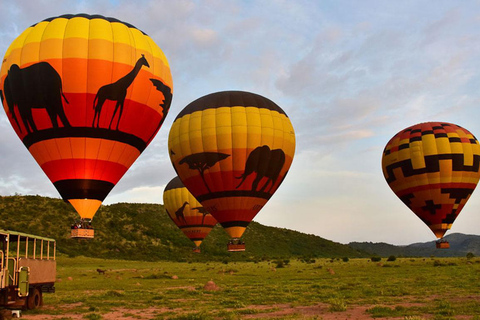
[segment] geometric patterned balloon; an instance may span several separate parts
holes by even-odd
[[[257,94],[241,91],[223,91],[204,96],[190,103],[178,114],[170,130],[169,137],[169,146],[170,158],[175,169],[182,182],[195,197],[215,218],[223,227],[232,239],[239,239],[248,225],[276,191],[284,179],[293,160],[295,148],[295,136],[293,127],[286,113],[274,102]]]
[[[168,111],[172,97],[172,81],[169,65],[162,51],[149,36],[128,23],[98,15],[77,14],[60,16],[44,20],[26,29],[10,46],[5,55],[0,72],[0,92],[5,111],[13,128],[21,140],[54,185],[64,200],[72,204],[82,219],[91,219],[107,195],[156,135]]]
[[[442,238],[446,231],[450,229],[454,221],[459,214],[473,192],[480,178],[480,149],[479,142],[469,131],[455,124],[439,122],[428,122],[418,124],[407,128],[396,134],[387,144],[384,150],[382,160],[382,166],[384,177],[392,190],[432,231],[438,238]]]
[[[164,206],[169,216],[172,220],[190,240],[195,243],[197,252],[199,251],[199,246],[212,229],[217,223],[217,222],[193,196],[183,184],[179,178],[175,177],[166,186],[163,194]]]

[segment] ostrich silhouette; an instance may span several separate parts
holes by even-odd
[[[184,224],[187,224],[185,217],[183,212],[186,206],[186,205],[190,204],[186,201],[185,201],[182,206],[178,209],[177,209],[175,213],[176,218],[180,223],[183,219]]]
[[[100,115],[103,105],[106,100],[116,101],[116,105],[110,123],[109,128],[110,130],[114,118],[119,108],[120,108],[116,129],[118,130],[120,119],[122,115],[127,90],[134,80],[139,72],[142,66],[150,67],[144,55],[142,53],[142,57],[138,59],[132,71],[131,71],[123,77],[113,83],[102,86],[98,91],[93,102],[93,107],[95,111],[92,127],[95,127],[95,120],[97,120],[96,125],[97,129],[99,126]]]

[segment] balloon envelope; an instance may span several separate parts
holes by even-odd
[[[480,148],[477,139],[467,130],[454,124],[437,122],[429,122],[415,125],[405,129],[396,134],[387,144],[384,150],[382,160],[383,173],[387,182],[396,195],[427,225],[438,238],[442,238],[446,231],[450,229],[454,221],[473,192],[479,180]]]
[[[82,218],[91,219],[107,195],[151,141],[159,129],[168,111],[172,97],[172,81],[168,62],[161,50],[150,37],[130,24],[98,15],[77,14],[50,18],[29,27],[12,43],[6,52],[0,72],[0,86],[4,108],[15,131],[64,199],[73,205]]]
[[[226,230],[232,238],[240,238],[249,223],[275,192],[285,177],[292,162],[295,148],[295,134],[291,123],[285,112],[271,100],[253,93],[238,91],[225,91],[211,94],[198,99],[186,106],[179,114],[172,125],[169,136],[169,150],[172,163],[179,177],[188,189],[217,220]]]
[[[199,247],[203,240],[217,223],[217,222],[194,197],[183,184],[179,178],[175,176],[167,185],[164,191],[163,197],[165,209],[172,220],[190,240],[194,242],[197,247]]]

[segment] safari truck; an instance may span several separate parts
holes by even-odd
[[[47,238],[14,231],[4,230],[0,230],[0,307],[11,309],[34,309],[40,307],[43,303],[42,292],[55,292],[54,286],[56,277],[56,243],[54,239]]]

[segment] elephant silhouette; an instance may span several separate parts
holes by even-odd
[[[265,192],[270,192],[279,176],[281,170],[285,163],[285,154],[283,150],[279,149],[274,149],[272,150],[266,145],[255,148],[250,154],[247,159],[244,172],[239,176],[235,178],[242,179],[236,189],[240,187],[248,176],[255,172],[256,173],[256,177],[252,184],[252,191],[257,191],[258,185],[262,178],[266,177],[267,180],[259,191],[262,193],[271,182],[270,188]]]
[[[64,127],[71,127],[71,126],[65,114],[62,101],[62,96],[67,104],[69,103],[63,92],[61,77],[53,67],[47,62],[40,62],[24,68],[20,68],[17,64],[12,64],[5,79],[3,91],[5,99],[12,117],[16,122],[21,132],[22,132],[15,114],[14,107],[17,106],[21,118],[28,133],[38,131],[32,115],[32,109],[37,108],[46,110],[50,118],[53,128],[59,128],[57,117],[61,120]]]

